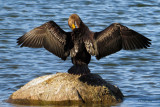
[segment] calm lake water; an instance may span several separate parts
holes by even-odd
[[[96,1],[90,0],[33,0],[35,1],[28,0],[1,0],[0,3],[0,107],[21,107],[18,105],[11,104],[4,102],[12,93],[31,80],[42,75],[53,74],[57,72],[65,72],[69,69],[72,64],[69,57],[65,62],[42,48],[38,49],[26,48],[19,48],[16,43],[16,39],[22,35],[26,32],[50,20],[54,20],[58,25],[66,31],[70,31],[67,20],[70,15],[74,13],[77,13],[88,27],[93,31],[100,31],[104,29],[109,25],[116,22],[120,23],[144,35],[152,40],[152,44],[150,48],[146,49],[131,51],[121,51],[112,55],[106,57],[98,61],[93,56],[89,66],[92,72],[100,75],[104,79],[112,84],[117,85],[121,90],[125,96],[124,101],[116,106],[125,107],[159,107],[160,105],[160,0],[105,0],[98,0]]]

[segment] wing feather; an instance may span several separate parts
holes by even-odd
[[[69,45],[71,45],[71,41],[70,32],[66,32],[61,29],[55,22],[51,21],[49,21],[38,27],[37,27],[30,31],[25,34],[17,39],[18,40],[17,43],[22,47],[26,47],[39,48],[43,47],[48,50],[48,51],[65,60],[68,55],[69,57],[69,52],[72,46]]]
[[[135,31],[124,26],[118,23],[114,23],[110,25],[110,26],[103,30],[104,31],[94,33],[94,41],[95,39],[97,49],[94,50],[97,51],[95,55],[97,59],[99,59],[108,55],[112,54],[121,50],[121,49],[128,50],[140,49],[149,47],[151,43],[150,42],[151,40],[140,34]]]

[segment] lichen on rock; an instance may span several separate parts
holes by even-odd
[[[28,105],[49,105],[53,104],[64,105],[86,104],[95,104],[93,103],[105,104],[109,105],[121,102],[123,99],[123,95],[117,86],[112,85],[108,83],[104,80],[97,74],[79,75],[74,75],[67,73],[56,73],[58,74],[48,75],[42,76],[35,79],[34,79],[28,83],[12,94],[8,100],[8,102],[13,103]]]

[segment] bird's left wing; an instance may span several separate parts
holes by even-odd
[[[18,41],[17,40],[18,45],[21,45],[21,47],[26,47],[39,48],[43,47],[49,51],[50,52],[54,54],[64,60],[65,60],[68,55],[69,57],[69,52],[71,45],[71,39],[70,32],[66,32],[61,29],[55,22],[51,21],[49,21],[38,27],[37,27],[30,31],[25,34],[17,39]]]

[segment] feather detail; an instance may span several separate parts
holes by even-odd
[[[51,21],[49,21],[38,27],[37,27],[30,31],[25,34],[17,39],[18,40],[17,43],[22,47],[26,47],[39,48],[43,47],[49,51],[50,52],[63,59],[64,60],[69,56],[69,52],[70,50],[73,46],[69,46],[74,44],[71,43],[71,36],[70,38],[71,33],[70,32],[66,32],[61,29],[55,22]]]

